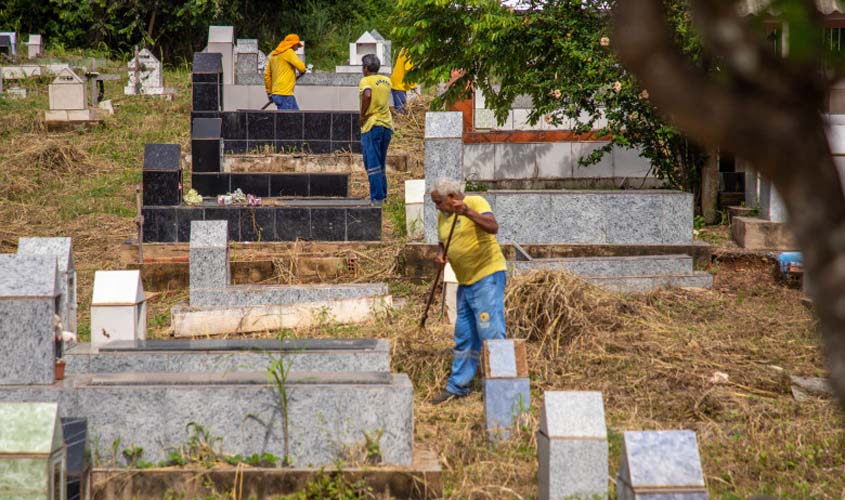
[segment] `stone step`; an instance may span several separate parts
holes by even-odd
[[[175,373],[198,372],[238,372],[263,370],[283,352],[285,361],[292,371],[351,372],[390,372],[390,344],[388,340],[370,339],[343,340],[339,339],[305,339],[281,343],[277,340],[171,340],[130,342],[126,341],[117,341],[97,346],[81,342],[63,353],[67,374],[150,372]]]
[[[713,276],[707,272],[697,271],[689,274],[672,275],[610,276],[580,276],[585,280],[611,290],[623,292],[644,292],[666,288],[676,287],[695,288],[712,288]]]
[[[693,261],[691,256],[680,254],[674,255],[624,256],[578,257],[551,259],[533,259],[529,261],[513,261],[508,264],[516,272],[524,272],[535,269],[544,269],[565,270],[580,276],[638,276],[683,275],[693,273]]]

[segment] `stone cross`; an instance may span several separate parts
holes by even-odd
[[[606,498],[608,486],[608,444],[602,395],[598,392],[561,392],[545,391],[539,432],[537,433],[539,498],[543,500],[566,498]]]
[[[159,95],[164,93],[162,69],[162,64],[148,49],[144,48],[138,52],[136,56],[128,63],[128,73],[129,77],[127,85],[124,89],[125,95]]]

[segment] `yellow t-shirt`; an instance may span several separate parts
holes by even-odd
[[[471,285],[485,277],[499,271],[507,271],[506,261],[500,247],[497,242],[495,235],[488,233],[478,226],[466,216],[459,216],[448,251],[447,256],[460,285]],[[489,204],[482,196],[468,195],[462,200],[468,207],[481,214],[493,212]],[[441,212],[438,215],[438,236],[441,243],[445,246],[455,214],[447,216]]]
[[[382,126],[391,129],[393,128],[393,122],[389,107],[391,102],[391,83],[389,79],[382,75],[376,74],[363,77],[360,81],[359,86],[359,96],[361,96],[366,89],[371,89],[372,93],[371,103],[367,111],[369,116],[364,124],[361,128],[362,133],[369,132],[373,126]]]
[[[276,95],[289,96],[294,95],[294,91],[296,80],[296,74],[294,69],[305,72],[306,68],[304,64],[296,55],[291,48],[279,54],[270,57],[266,66],[264,77],[265,79],[265,92]]]
[[[416,83],[407,83],[404,81],[406,73],[412,69],[413,65],[407,56],[407,52],[403,49],[400,53],[395,62],[391,76],[392,90],[408,91],[416,88]]]

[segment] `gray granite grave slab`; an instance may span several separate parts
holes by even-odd
[[[503,340],[489,340],[485,341],[487,346],[488,354],[489,371],[488,378],[500,378],[517,377],[517,365],[514,344],[514,340],[501,339]]]
[[[190,341],[147,341],[138,343],[155,343],[157,348],[149,350],[132,349],[127,346],[133,342],[111,342],[98,350],[87,343],[78,344],[65,352],[66,373],[187,372],[233,372],[265,370],[272,359],[283,353],[285,361],[292,371],[349,372],[390,372],[390,341],[378,339],[287,339],[281,352],[279,340],[243,341],[212,340]],[[158,344],[174,344],[167,347]],[[235,344],[228,350],[227,345]]]
[[[427,112],[425,126],[425,139],[462,138],[463,134],[463,114],[460,112]]]
[[[539,467],[538,478],[541,499],[607,497],[608,453],[607,435],[602,397],[600,392],[559,392],[547,391],[544,396],[540,425],[540,430],[537,434]]]
[[[191,306],[198,307],[236,307],[266,305],[284,305],[301,303],[330,301],[346,299],[383,296],[388,294],[387,284],[379,283],[374,284],[348,284],[314,285],[269,286],[253,285],[230,286],[225,289],[191,289]]]
[[[425,151],[426,193],[426,199],[424,203],[424,221],[426,241],[431,244],[438,242],[436,229],[437,211],[430,199],[429,195],[436,181],[441,178],[449,178],[463,181],[463,143],[461,139],[426,139]]]
[[[497,235],[497,240],[502,243],[531,241],[536,238],[537,230],[529,224],[518,224],[514,222],[524,218],[537,216],[548,217],[552,210],[551,203],[551,196],[538,191],[531,191],[519,196],[501,196],[497,193],[494,214],[499,224],[499,231]],[[504,225],[502,221],[509,221]]]
[[[510,378],[506,379],[484,379],[483,384],[483,395],[485,407],[485,423],[489,440],[496,441],[509,439],[511,431],[519,416],[530,410],[530,382],[528,378]]]
[[[634,276],[594,276],[584,277],[588,281],[611,290],[623,292],[643,292],[660,289],[671,288],[712,288],[713,276],[707,272],[695,271],[693,273],[681,275]]]
[[[196,289],[202,289],[215,288],[221,290],[226,288],[229,284],[228,233],[228,221],[192,221],[189,254],[189,284],[191,292]]]
[[[60,292],[61,296],[59,310],[62,317],[64,330],[76,333],[77,329],[77,312],[78,308],[77,301],[76,274],[73,256],[71,238],[65,237],[46,238],[40,237],[19,237],[17,253],[21,255],[46,255],[55,256],[58,265]]]
[[[632,432],[624,432],[623,441],[622,461],[617,479],[618,498],[666,500],[678,498],[689,499],[707,499],[707,493],[695,435],[693,431],[646,431]]]
[[[591,243],[602,244],[608,242],[608,221],[610,217],[607,211],[607,200],[602,194],[594,192],[556,192],[550,195],[550,210],[544,214],[530,214],[531,219],[536,218],[537,223],[543,224],[543,232],[535,229],[529,239],[519,241],[525,243],[534,240],[539,243]],[[530,225],[534,223],[523,218],[521,224]]]
[[[647,244],[657,242],[663,242],[662,226],[663,218],[663,210],[662,198],[658,196],[644,196],[636,193],[631,195],[623,194],[617,194],[606,198],[608,214],[612,214],[608,219],[608,241],[618,244]]]
[[[538,269],[565,270],[580,276],[637,276],[676,275],[691,274],[693,270],[693,262],[691,256],[681,254],[679,255],[580,257],[551,259],[533,259],[529,261],[512,261],[509,266],[516,272],[526,272]]]
[[[55,376],[55,350],[53,320],[59,304],[60,291],[59,276],[56,257],[51,255],[32,255],[0,254],[0,351],[0,385],[27,384],[51,384]]]
[[[693,228],[694,211],[693,204],[694,202],[692,193],[672,192],[674,194],[662,197],[663,209],[661,218],[662,244],[681,244],[685,245],[690,244],[693,240],[692,232]]]
[[[144,459],[156,462],[164,458],[167,450],[184,444],[190,437],[186,426],[193,421],[206,427],[212,435],[222,437],[224,452],[245,455],[266,452],[279,456],[284,455],[283,422],[276,391],[271,385],[255,383],[200,385],[179,384],[91,385],[91,376],[70,375],[65,381],[49,386],[7,386],[0,393],[0,401],[59,401],[61,415],[88,418],[90,443],[97,449],[92,452],[109,461],[111,444],[119,438],[121,449],[136,446],[144,447]],[[316,380],[288,384],[289,443],[294,466],[326,466],[353,458],[363,458],[362,450],[368,435],[377,440],[382,463],[386,465],[410,465],[412,458],[413,434],[413,388],[406,375],[392,375],[388,383],[322,383]],[[251,376],[256,381],[266,375],[262,372]],[[336,373],[331,379],[338,381]]]

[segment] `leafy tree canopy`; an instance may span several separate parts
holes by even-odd
[[[517,9],[504,6],[498,0],[399,0],[392,22],[394,46],[408,47],[416,69],[409,76],[429,85],[448,80],[452,69],[463,69],[463,74],[439,99],[436,105],[451,103],[466,97],[471,83],[485,94],[486,102],[502,124],[517,95],[530,95],[534,108],[528,119],[535,123],[547,115],[556,124],[574,122],[573,130],[583,133],[596,128],[602,115],[608,119],[598,134],[612,136],[612,142],[585,160],[585,164],[595,163],[615,145],[639,149],[653,164],[657,176],[686,189],[693,189],[705,156],[672,126],[657,115],[646,90],[621,65],[613,53],[610,35],[610,10],[615,4],[615,0],[528,0],[517,3]],[[685,0],[666,0],[677,41],[689,57],[701,65],[700,46],[691,28]]]

